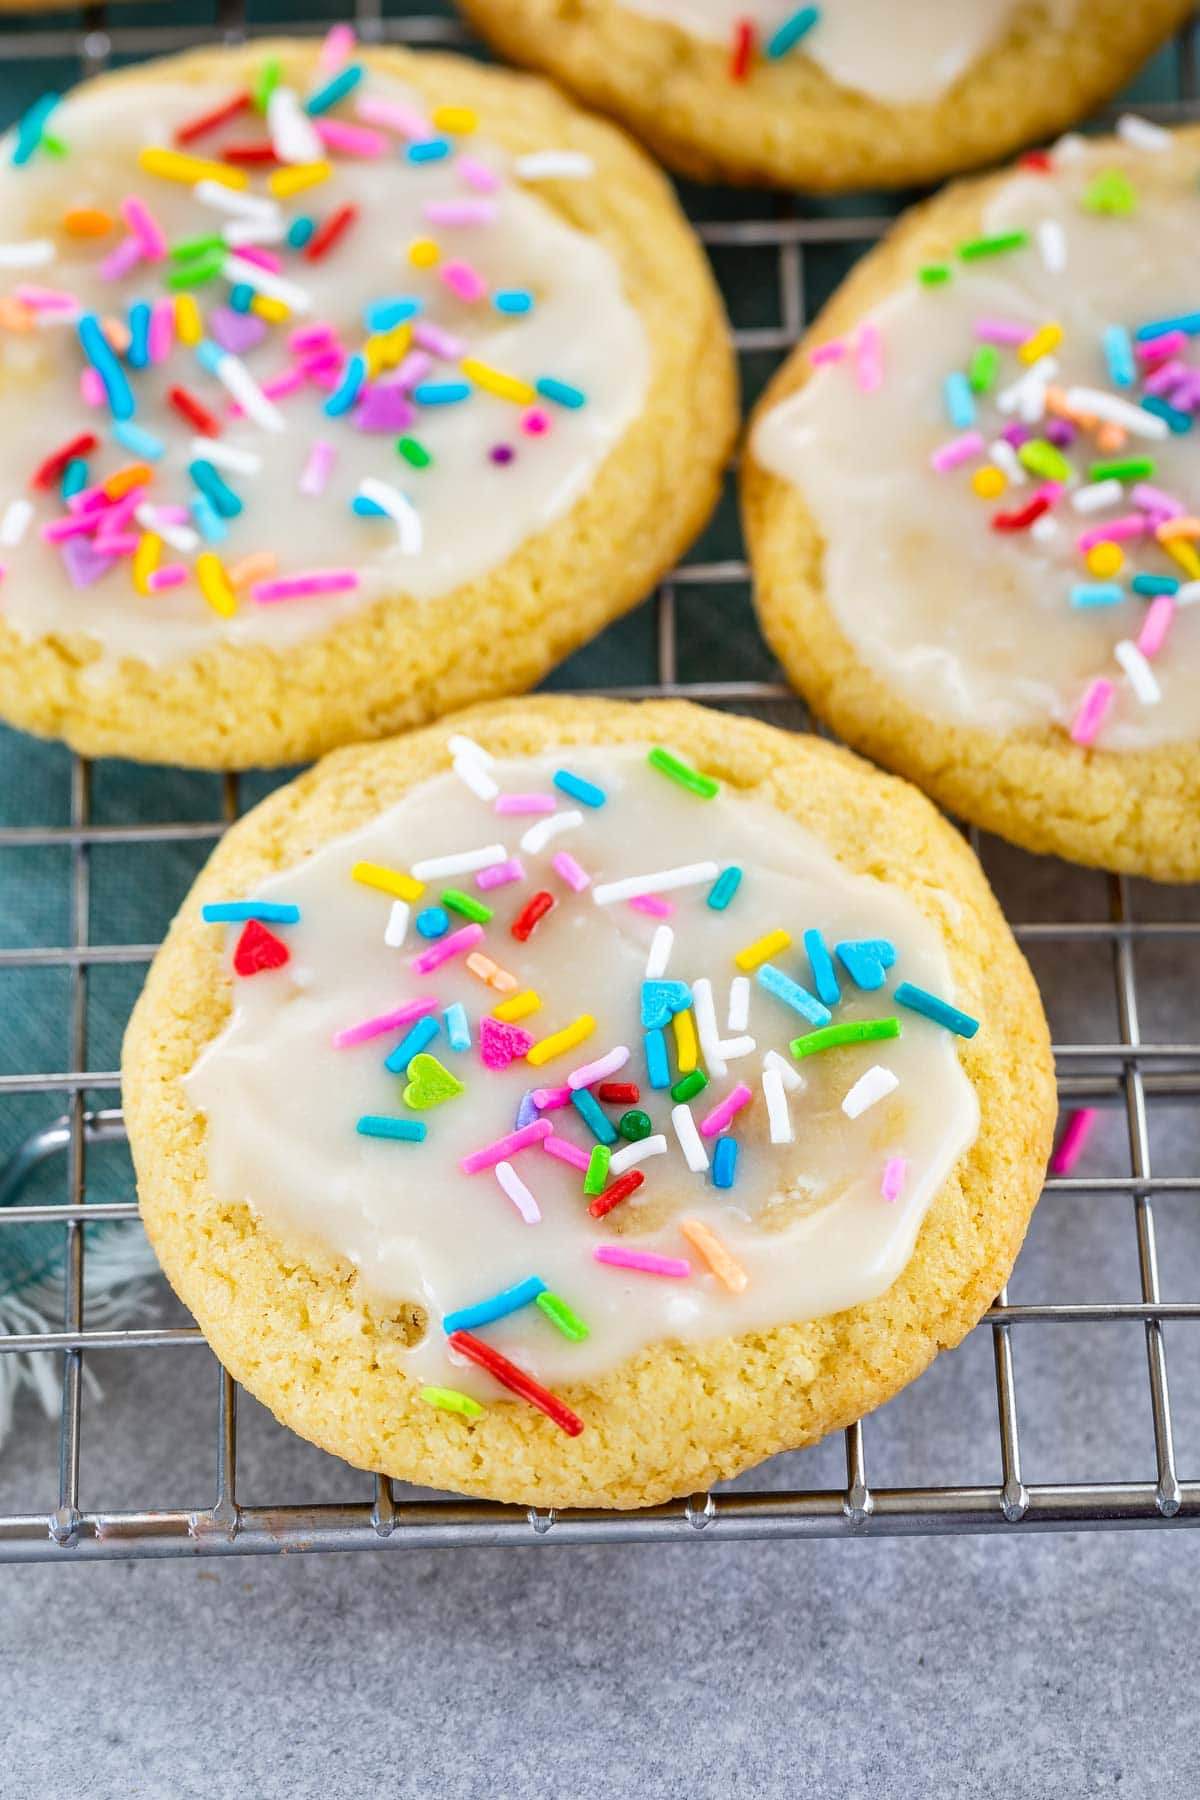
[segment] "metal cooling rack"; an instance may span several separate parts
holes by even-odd
[[[148,964],[155,944],[89,943],[89,859],[92,847],[215,840],[241,810],[241,777],[226,777],[221,817],[196,823],[93,823],[91,765],[72,759],[69,825],[0,829],[0,850],[63,845],[70,851],[70,942],[57,948],[0,949],[0,968],[49,966],[65,971],[70,993],[69,1066],[63,1070],[0,1075],[0,1105],[16,1094],[63,1094],[66,1112],[53,1125],[30,1136],[0,1175],[0,1202],[18,1192],[27,1176],[52,1157],[66,1160],[66,1203],[0,1206],[0,1226],[60,1224],[66,1238],[64,1329],[43,1335],[0,1335],[0,1353],[41,1352],[62,1358],[59,1478],[53,1505],[38,1513],[0,1516],[0,1560],[53,1560],[424,1546],[722,1540],[1192,1524],[1200,1522],[1200,1482],[1179,1479],[1163,1330],[1168,1321],[1200,1320],[1200,1300],[1163,1302],[1154,1221],[1155,1196],[1200,1193],[1200,1174],[1151,1175],[1149,1108],[1200,1096],[1200,1042],[1143,1042],[1134,950],[1156,940],[1200,939],[1200,918],[1137,919],[1133,883],[1111,876],[1107,920],[1013,923],[1024,944],[1100,945],[1111,953],[1118,1034],[1110,1042],[1056,1044],[1061,1099],[1124,1109],[1131,1176],[1049,1179],[1046,1193],[1127,1195],[1132,1204],[1141,1299],[1132,1303],[1010,1305],[1002,1293],[986,1320],[992,1334],[1002,1480],[994,1486],[875,1488],[869,1480],[864,1426],[845,1431],[846,1483],[822,1489],[706,1494],[638,1513],[548,1512],[464,1500],[396,1499],[391,1481],[376,1477],[374,1503],[238,1506],[236,1384],[220,1371],[213,1506],[197,1511],[145,1509],[104,1513],[81,1510],[80,1459],[84,1357],[102,1349],[141,1355],[202,1345],[197,1328],[88,1329],[83,1298],[84,1221],[137,1219],[136,1202],[86,1203],[88,1148],[123,1135],[120,1110],[86,1110],[87,1095],[119,1090],[119,1074],[87,1068],[89,975],[102,964]],[[1022,1467],[1011,1335],[1025,1323],[1119,1323],[1144,1335],[1155,1461],[1154,1480],[1027,1486]],[[735,332],[740,356],[781,358],[799,337],[806,319],[806,255],[825,246],[869,247],[889,221],[886,216],[805,216],[788,197],[715,193],[701,206],[698,228],[710,250],[774,253],[776,290],[773,322]],[[99,73],[112,61],[267,31],[312,34],[329,20],[248,22],[240,0],[220,0],[215,23],[171,23],[169,7],[149,23],[122,24],[123,7],[85,6],[81,28],[4,31],[0,60],[72,59],[81,77]],[[748,594],[749,567],[740,559],[684,562],[656,594],[657,683],[602,691],[626,698],[665,695],[764,712],[797,729],[809,726],[803,707],[781,682],[680,680],[677,599],[700,586]],[[465,32],[443,16],[384,17],[377,0],[357,0],[356,21],[362,39],[465,48]],[[1193,26],[1176,44],[1177,98],[1138,110],[1169,122],[1198,115]],[[705,208],[735,216],[706,220]]]

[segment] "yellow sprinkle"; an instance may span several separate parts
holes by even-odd
[[[474,952],[465,958],[465,966],[480,979],[496,991],[504,993],[512,993],[518,986],[517,978],[502,968],[480,952]]]
[[[1087,554],[1086,561],[1089,572],[1097,578],[1106,579],[1116,576],[1124,565],[1124,556],[1118,544],[1107,540],[1093,546]]]
[[[136,591],[146,596],[152,592],[148,585],[148,578],[159,566],[163,541],[156,533],[148,531],[141,534],[132,561],[132,574]]]
[[[1044,356],[1052,352],[1062,342],[1064,334],[1062,327],[1056,323],[1047,323],[1020,345],[1018,352],[1019,359],[1026,365],[1032,365]]]
[[[476,131],[478,124],[478,115],[471,109],[463,106],[443,105],[436,108],[431,115],[433,124],[437,130],[459,135],[466,135]]]
[[[1166,550],[1192,580],[1200,580],[1200,558],[1192,544],[1181,538],[1173,538],[1165,541],[1164,546]]]
[[[424,884],[411,876],[393,868],[360,860],[352,866],[351,873],[352,879],[364,885],[376,888],[406,902],[412,902],[418,899],[424,891]]]
[[[192,185],[204,180],[210,180],[237,190],[244,190],[250,185],[247,171],[222,162],[197,157],[166,148],[150,146],[142,148],[139,153],[139,164],[145,172]]]
[[[572,1024],[534,1044],[527,1053],[526,1062],[535,1067],[539,1067],[553,1058],[575,1048],[595,1031],[595,1021],[592,1016],[585,1014],[576,1019]]]
[[[197,556],[195,570],[202,593],[215,612],[224,617],[234,616],[238,609],[238,602],[219,558],[212,551],[204,551]]]
[[[512,1023],[541,1009],[540,997],[535,991],[525,990],[493,1008],[493,1016],[503,1022]]]
[[[203,321],[196,298],[192,293],[179,293],[175,299],[175,329],[179,342],[186,347],[194,347],[202,341],[204,334]]]
[[[465,358],[460,365],[463,375],[477,386],[498,396],[521,405],[531,405],[537,398],[537,393],[532,385],[516,377],[496,369],[476,358]]]
[[[1007,488],[1007,479],[1001,470],[993,465],[987,465],[976,471],[972,479],[972,485],[975,493],[984,499],[990,500],[998,498]]]
[[[427,238],[413,240],[409,245],[407,254],[411,265],[420,268],[434,267],[440,259],[440,249],[436,242]]]
[[[331,166],[327,159],[315,162],[289,165],[275,170],[269,175],[267,185],[272,195],[278,198],[286,198],[327,180],[331,173]]]
[[[757,940],[736,954],[734,959],[737,967],[746,972],[752,971],[778,953],[789,948],[792,942],[790,935],[786,930],[778,929]]]
[[[257,293],[251,301],[249,309],[252,313],[270,323],[283,323],[290,319],[291,311],[285,303],[276,298]]]
[[[688,1008],[673,1015],[672,1022],[676,1047],[676,1056],[678,1071],[681,1075],[692,1072],[697,1066],[698,1051],[697,1040],[692,1011]]]
[[[374,334],[365,341],[364,352],[367,364],[367,379],[372,380],[382,371],[397,366],[407,353],[412,343],[413,329],[411,321],[403,321],[388,332]]]
[[[747,1273],[735,1260],[718,1237],[702,1221],[691,1219],[680,1219],[680,1230],[697,1251],[720,1281],[733,1293],[743,1292],[749,1283]]]

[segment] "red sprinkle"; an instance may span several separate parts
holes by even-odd
[[[87,432],[78,435],[47,456],[30,477],[30,485],[36,488],[46,488],[59,476],[71,460],[86,455],[95,448],[99,440],[94,433]]]
[[[1024,153],[1019,160],[1020,166],[1040,172],[1050,172],[1053,167],[1052,156],[1045,150],[1033,150]]]
[[[358,217],[358,208],[352,205],[343,205],[335,210],[325,221],[309,242],[304,253],[307,260],[318,260],[330,249]]]
[[[272,163],[277,163],[279,159],[271,143],[267,141],[226,146],[221,153],[221,160],[234,164],[248,164],[252,165]]]
[[[537,924],[555,905],[554,895],[542,889],[533,895],[511,926],[511,934],[518,942],[526,942]]]
[[[633,1105],[637,1103],[640,1097],[640,1089],[636,1083],[605,1082],[600,1084],[597,1090],[598,1097],[601,1102],[612,1104]]]
[[[197,116],[176,129],[174,136],[174,143],[181,146],[190,143],[232,119],[251,103],[251,94],[244,92],[204,114]]]
[[[598,1219],[603,1217],[624,1201],[643,1184],[645,1178],[642,1172],[635,1168],[621,1176],[591,1202],[588,1209],[590,1215]]]
[[[186,389],[180,386],[173,386],[168,391],[168,398],[171,404],[201,433],[208,436],[220,435],[221,421]]]
[[[235,971],[242,976],[249,976],[283,966],[290,960],[290,953],[286,945],[259,921],[251,919],[246,923],[236,947],[233,960]]]
[[[577,1437],[584,1429],[584,1422],[559,1399],[493,1348],[465,1330],[457,1330],[448,1335],[447,1344],[459,1353],[486,1370],[500,1383],[541,1410],[570,1437]]]
[[[729,76],[734,81],[744,81],[747,76],[754,45],[754,26],[750,20],[743,18],[735,22],[733,40],[729,65]]]
[[[1014,512],[1001,512],[994,515],[991,521],[992,529],[1001,532],[1017,531],[1028,528],[1040,517],[1049,510],[1050,504],[1049,500],[1040,496],[1018,511]]]

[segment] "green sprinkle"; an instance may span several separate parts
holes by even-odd
[[[172,261],[185,262],[209,252],[219,250],[225,253],[229,246],[219,234],[209,234],[203,236],[179,241],[170,247],[169,254]]]
[[[1106,479],[1129,480],[1153,479],[1156,468],[1156,462],[1150,458],[1133,458],[1123,460],[1105,461],[1092,464],[1089,469],[1089,481],[1098,482]]]
[[[962,261],[973,261],[1025,247],[1029,241],[1029,233],[1024,230],[1015,230],[965,241],[958,246],[958,255]]]
[[[493,909],[480,902],[472,896],[459,890],[451,888],[442,892],[441,901],[443,906],[463,916],[471,921],[486,924],[493,916]]]
[[[971,359],[968,374],[969,384],[972,391],[979,394],[985,394],[990,391],[996,379],[999,367],[999,352],[996,346],[988,344],[978,346]]]
[[[1017,454],[1022,465],[1032,473],[1045,480],[1061,483],[1070,482],[1074,473],[1072,466],[1057,448],[1046,439],[1033,439],[1019,447]]]
[[[470,1396],[456,1390],[434,1386],[427,1386],[420,1389],[420,1397],[429,1404],[440,1409],[456,1413],[468,1418],[475,1418],[481,1416],[485,1409],[480,1403]]]
[[[640,1142],[651,1135],[653,1129],[652,1122],[648,1114],[638,1109],[631,1109],[622,1116],[618,1124],[619,1133],[628,1142]]]
[[[1124,171],[1114,169],[1101,172],[1090,184],[1083,195],[1082,202],[1084,209],[1092,212],[1126,217],[1136,211],[1138,198],[1135,186]]]
[[[67,153],[67,146],[64,141],[57,137],[43,132],[40,143],[40,147],[55,157],[65,157]]]
[[[165,278],[167,287],[174,290],[203,285],[219,278],[223,272],[226,252],[223,248],[219,253],[211,253],[207,256],[194,258],[178,269],[171,271]]]
[[[798,1058],[845,1045],[897,1038],[901,1035],[900,1020],[892,1018],[854,1022],[822,1028],[792,1041],[789,1046],[791,1053]]]
[[[537,1296],[536,1304],[569,1340],[577,1342],[587,1338],[589,1334],[589,1328],[561,1298],[546,1290]]]
[[[610,1147],[598,1142],[592,1149],[583,1184],[584,1192],[590,1196],[601,1194],[607,1183],[611,1151]]]
[[[265,62],[254,84],[253,91],[253,100],[256,110],[261,113],[265,113],[272,93],[279,84],[282,73],[279,59],[272,57]]]
[[[396,448],[399,454],[414,468],[426,468],[434,461],[431,453],[416,439],[410,436],[402,436],[397,440]]]
[[[930,263],[922,266],[918,272],[918,277],[921,284],[927,286],[936,286],[945,284],[951,279],[952,273],[950,266],[944,263]]]
[[[687,1103],[708,1085],[707,1076],[698,1068],[681,1077],[670,1090],[672,1100],[677,1103]]]
[[[702,798],[711,799],[718,794],[720,785],[716,780],[693,769],[663,748],[655,747],[648,754],[648,762],[659,771]]]

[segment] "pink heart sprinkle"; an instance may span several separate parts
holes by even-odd
[[[480,1022],[479,1041],[481,1057],[485,1067],[493,1071],[501,1071],[507,1068],[513,1060],[525,1057],[533,1042],[531,1035],[516,1026],[485,1015]]]

